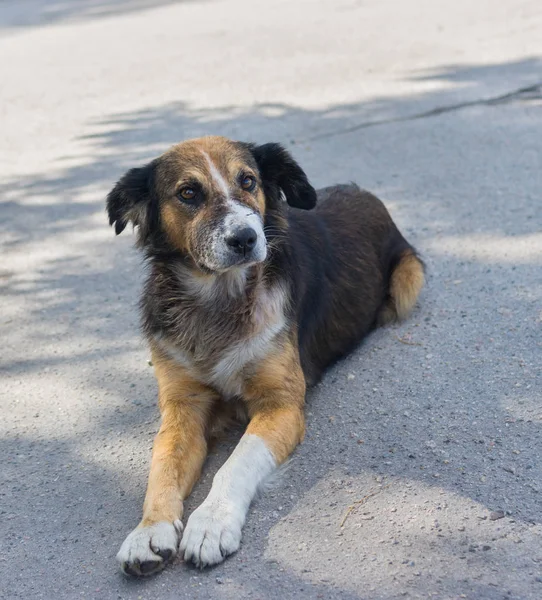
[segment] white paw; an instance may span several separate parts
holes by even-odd
[[[149,527],[138,527],[129,534],[123,543],[117,555],[118,560],[124,573],[128,575],[139,576],[151,575],[162,569],[170,559],[176,555],[183,527],[181,521],[177,520],[173,523],[163,521]]]
[[[197,566],[201,568],[222,562],[227,556],[237,551],[240,544],[245,516],[245,512],[234,504],[205,502],[192,513],[187,523],[180,547],[181,554],[184,553],[184,560],[193,562]]]

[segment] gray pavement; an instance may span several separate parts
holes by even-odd
[[[466,1],[422,0],[219,1],[3,0],[0,4],[0,293],[1,371],[0,598],[60,599],[400,599],[404,598],[536,600],[542,596],[542,14],[539,0]],[[119,574],[113,556],[138,519],[146,483],[152,440],[158,426],[154,380],[139,332],[136,305],[143,272],[130,234],[116,239],[105,221],[104,196],[123,170],[149,159],[177,140],[210,133],[255,141],[283,141],[319,186],[353,179],[383,198],[401,228],[422,253],[428,265],[428,284],[416,315],[405,324],[375,332],[359,350],[331,371],[309,397],[307,438],[276,486],[252,507],[241,550],[224,564],[203,573],[177,562],[153,580],[129,581]],[[214,473],[236,441],[234,433],[214,449],[187,512],[203,499]]]

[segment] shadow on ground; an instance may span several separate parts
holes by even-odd
[[[20,1],[6,3],[0,12],[0,31],[10,29],[16,30],[25,28],[77,21],[84,21],[133,13],[154,9],[163,6],[184,2],[194,2],[203,0],[65,0],[61,1],[51,0],[18,0]]]

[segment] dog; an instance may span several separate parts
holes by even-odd
[[[200,568],[216,564],[238,550],[249,505],[261,485],[304,438],[304,407],[306,388],[317,383],[326,368],[355,348],[374,327],[407,317],[415,305],[424,282],[424,265],[416,251],[402,236],[380,199],[350,183],[315,191],[301,167],[279,143],[255,145],[213,136],[186,141],[174,146],[147,165],[129,170],[106,197],[109,220],[119,235],[129,223],[137,228],[137,244],[144,252],[149,269],[141,300],[142,328],[150,346],[158,387],[161,426],[154,442],[150,473],[141,522],[127,537],[116,557],[127,575],[142,576],[156,573],[179,553]],[[209,435],[234,414],[249,424],[232,454],[215,475],[209,495],[191,515],[183,531],[183,502],[199,477],[207,452]]]

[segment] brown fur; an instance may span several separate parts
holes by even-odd
[[[402,253],[399,262],[393,271],[390,279],[389,298],[381,311],[378,322],[382,325],[395,321],[400,321],[406,319],[414,309],[415,305],[425,281],[425,275],[423,265],[415,254],[409,248]]]
[[[219,137],[206,137],[176,145],[164,155],[156,174],[156,185],[162,199],[160,209],[166,234],[174,247],[193,256],[198,230],[202,223],[212,222],[222,207],[220,202],[210,203],[195,215],[178,201],[175,194],[183,185],[198,181],[207,194],[220,198],[222,193],[211,175],[208,157],[226,182],[232,183],[241,171],[258,178],[256,169],[249,168],[238,147],[228,139]],[[263,216],[265,212],[265,197],[260,187],[256,195],[239,190],[236,199],[257,211]]]
[[[392,273],[390,285],[390,294],[394,301],[398,320],[402,320],[408,317],[413,309],[424,284],[424,269],[418,258],[414,254],[411,250],[405,250],[402,254],[400,262]]]
[[[304,417],[305,379],[300,365],[298,351],[294,341],[288,340],[278,346],[275,351],[259,364],[255,374],[247,381],[244,397],[247,403],[250,422],[246,431],[261,437],[273,454],[278,464],[283,463],[304,436]]]

